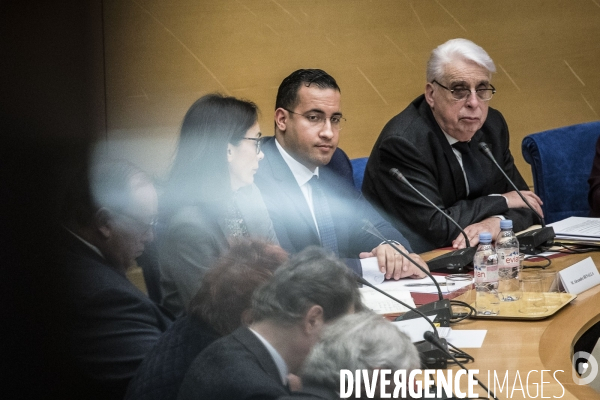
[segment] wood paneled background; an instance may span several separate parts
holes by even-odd
[[[189,106],[203,94],[216,91],[256,101],[262,112],[260,119],[263,135],[273,135],[272,119],[276,90],[282,79],[297,68],[322,68],[336,78],[342,90],[343,112],[348,121],[341,135],[340,146],[352,157],[367,156],[383,125],[423,91],[425,83],[425,65],[432,49],[451,38],[465,37],[482,46],[494,58],[498,71],[492,79],[498,91],[490,104],[504,114],[511,132],[511,148],[520,170],[530,185],[532,181],[529,167],[522,158],[520,144],[524,135],[552,128],[600,119],[600,0],[501,0],[494,1],[446,0],[105,0],[103,4],[108,148],[126,156],[159,178],[168,170],[182,119]]]

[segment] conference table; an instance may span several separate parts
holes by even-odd
[[[591,327],[600,320],[600,285],[582,293],[555,314],[545,319],[537,320],[469,319],[451,325],[453,330],[488,330],[481,348],[463,349],[476,360],[467,364],[467,368],[479,370],[478,378],[494,392],[494,370],[501,384],[507,374],[508,379],[501,391],[496,383],[495,393],[499,399],[546,398],[577,399],[600,399],[600,394],[587,385],[578,385],[573,382],[571,361],[574,343]],[[546,270],[559,271],[587,257],[592,257],[596,265],[600,265],[600,252],[562,255],[552,259],[552,263]],[[426,261],[441,253],[437,250],[422,255]],[[483,389],[479,388],[476,392],[485,397]],[[452,370],[458,370],[459,366],[452,366]],[[490,376],[488,385],[488,372]]]

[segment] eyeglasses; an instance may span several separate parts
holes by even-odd
[[[328,119],[330,120],[332,130],[340,131],[347,120],[340,115],[334,115],[329,118],[327,118],[324,114],[316,111],[311,111],[305,114],[300,114],[284,108],[284,109],[290,113],[302,116],[307,119],[312,127],[317,127],[321,128],[325,125],[325,121]]]
[[[256,150],[256,154],[260,154],[263,137],[253,138],[246,138],[245,136],[244,140],[250,140],[255,142]]]
[[[452,95],[455,101],[459,101],[467,99],[471,93],[475,93],[479,100],[485,101],[489,101],[493,96],[497,92],[493,85],[489,84],[491,88],[484,88],[472,90],[467,88],[459,87],[451,89],[441,84],[434,79],[432,82],[449,91]]]
[[[133,216],[126,213],[120,212],[117,211],[117,213],[130,219],[134,221],[135,222],[137,226],[139,231],[144,234],[152,230],[153,232],[156,228],[158,224],[158,219],[157,217],[153,217],[150,222],[145,222],[136,217]]]

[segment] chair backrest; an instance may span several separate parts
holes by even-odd
[[[361,191],[364,175],[365,170],[368,159],[368,157],[364,157],[360,158],[351,159],[352,168],[353,172],[353,176],[354,184],[355,188]]]
[[[546,222],[549,223],[561,220],[571,216],[589,216],[590,209],[587,198],[589,189],[587,181],[589,177],[595,153],[595,145],[600,135],[600,121],[569,126],[546,131],[529,135],[524,138],[522,144],[522,153],[527,163],[531,164],[535,193],[541,198],[544,203],[542,207]]]

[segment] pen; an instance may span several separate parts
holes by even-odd
[[[430,286],[435,286],[435,284],[433,283],[408,283],[410,284],[405,284],[404,286],[409,287],[413,287]],[[441,286],[446,286],[446,282],[439,282],[437,283]]]

